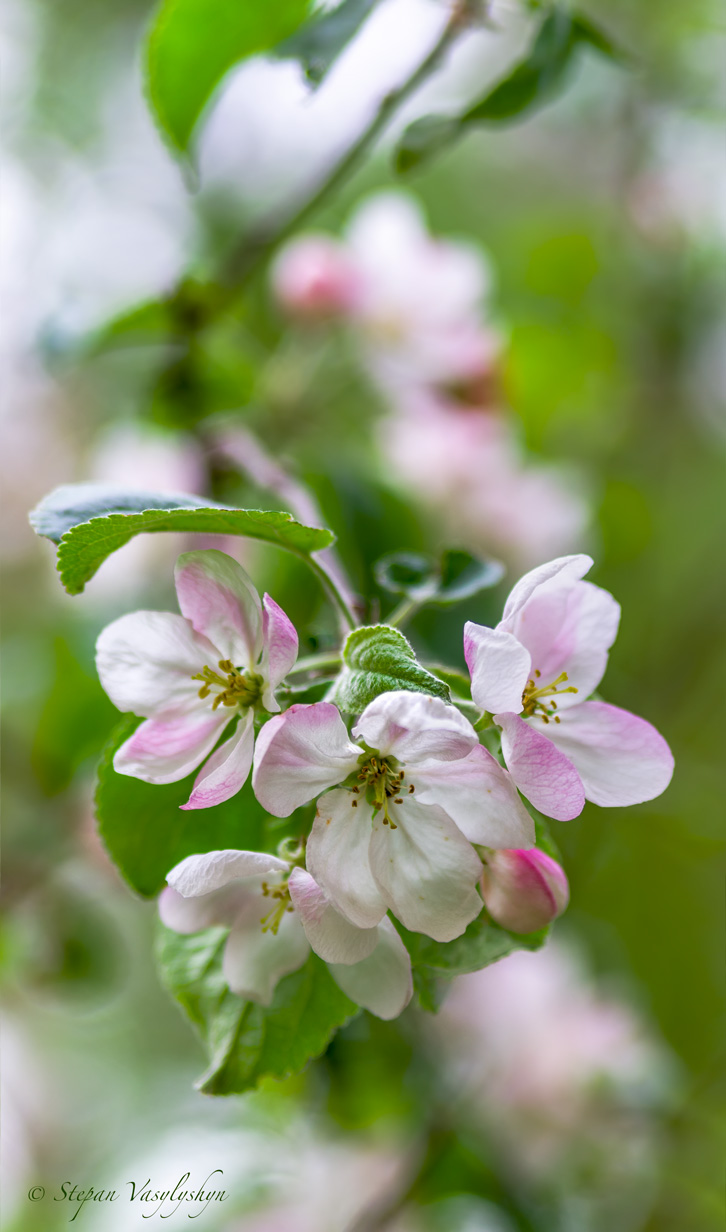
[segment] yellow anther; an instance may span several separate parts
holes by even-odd
[[[535,670],[534,677],[529,679],[522,695],[523,714],[527,717],[531,717],[539,713],[544,722],[548,723],[553,716],[558,723],[559,719],[555,714],[557,707],[555,696],[567,693],[578,693],[577,687],[569,685],[565,687],[561,687],[568,679],[567,673],[563,672],[549,685],[538,687],[536,682],[541,676],[541,671]]]

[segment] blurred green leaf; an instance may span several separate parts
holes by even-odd
[[[471,682],[469,676],[458,670],[443,665],[428,663],[426,669],[430,671],[448,686],[452,694],[465,700],[471,700]]]
[[[293,58],[300,60],[309,81],[319,84],[337,57],[356,34],[379,0],[344,0],[337,7],[318,16],[314,16],[293,35],[275,48],[275,55],[280,58]]]
[[[196,1085],[206,1094],[223,1095],[243,1092],[256,1086],[264,1076],[283,1078],[300,1071],[310,1059],[322,1054],[336,1030],[357,1013],[359,1008],[337,987],[325,965],[313,952],[299,970],[283,978],[277,986],[271,1006],[265,1007],[246,1001],[229,991],[220,969],[226,932],[215,928],[183,937],[161,926],[157,952],[163,983],[178,1000],[198,1030],[209,1055],[209,1067]]]
[[[405,552],[393,553],[381,558],[374,566],[376,582],[384,589],[412,600],[418,604],[453,605],[497,584],[504,575],[505,567],[500,562],[479,558],[466,551],[449,549],[444,552],[439,563],[432,558],[421,554]]]
[[[132,888],[143,897],[154,897],[164,887],[167,872],[188,855],[230,848],[263,850],[266,814],[255,798],[249,780],[238,794],[222,804],[206,809],[181,810],[180,806],[189,798],[197,772],[178,782],[156,786],[126,775],[118,775],[113,768],[113,755],[138,725],[140,720],[128,715],[112,735],[99,764],[95,800],[99,833],[110,856]]]
[[[88,758],[100,752],[118,718],[118,713],[103,690],[96,676],[86,672],[63,638],[55,640],[55,670],[52,684],[41,713],[32,748],[33,769],[43,791],[51,795],[63,790],[68,786],[77,768]]]
[[[71,594],[80,593],[105,559],[139,533],[182,532],[246,536],[267,542],[304,556],[330,545],[335,537],[330,530],[301,525],[286,512],[232,509],[186,494],[141,492],[91,484],[61,486],[49,494],[29,516],[35,531],[59,544],[58,567],[64,587]]]
[[[516,119],[546,104],[565,86],[568,74],[580,49],[588,47],[620,63],[626,63],[626,57],[606,35],[590,19],[555,6],[546,15],[526,56],[480,100],[458,117],[432,115],[421,117],[404,131],[396,153],[396,167],[399,172],[405,172],[434,156],[475,125],[505,122]]]
[[[548,928],[530,934],[518,935],[507,931],[494,923],[483,909],[479,916],[470,923],[463,934],[452,941],[444,943],[438,942],[420,933],[411,933],[396,921],[398,930],[411,957],[413,968],[422,972],[419,982],[433,976],[440,977],[451,977],[479,970],[519,949],[536,950],[542,947],[548,935]]]
[[[176,149],[182,152],[187,150],[194,128],[206,104],[228,70],[244,59],[271,50],[300,26],[310,11],[310,0],[276,0],[273,4],[259,0],[163,0],[156,11],[146,45],[146,72],[148,97],[159,126]]]
[[[412,647],[401,631],[385,624],[358,628],[349,634],[343,652],[344,668],[336,684],[332,700],[345,711],[352,714],[360,714],[371,701],[384,692],[402,690],[426,693],[450,701],[449,688],[419,664]]]

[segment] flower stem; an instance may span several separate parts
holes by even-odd
[[[400,627],[415,615],[425,601],[413,599],[405,599],[401,603],[386,620],[385,624],[395,627]]]
[[[341,620],[341,625],[344,632],[350,631],[357,627],[358,622],[355,616],[335,581],[326,568],[312,555],[300,553],[300,557],[306,562],[316,575],[322,586],[337,609]]]
[[[329,667],[336,668],[340,667],[341,663],[341,657],[339,652],[323,652],[319,654],[312,655],[299,659],[293,667],[288,673],[288,676],[299,674],[308,671],[313,671],[322,670]]]

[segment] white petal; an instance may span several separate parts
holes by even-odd
[[[455,707],[427,694],[405,691],[392,691],[380,695],[366,707],[353,730],[354,737],[364,740],[368,746],[377,750],[384,756],[391,755],[404,763],[413,765],[422,758],[435,757],[442,760],[463,757],[479,742],[471,724]]]
[[[372,810],[363,797],[342,789],[328,792],[321,798],[306,850],[306,863],[311,874],[345,916],[360,928],[372,928],[385,915],[386,905],[377,886],[369,865],[369,850],[372,834]]]
[[[252,667],[257,663],[262,647],[262,611],[259,595],[251,580],[238,562],[226,554],[215,549],[185,553],[179,557],[175,569],[175,582],[180,610],[198,633],[204,635],[218,651],[217,662],[209,665],[216,669],[219,659],[231,659],[236,666]]]
[[[360,928],[348,921],[331,903],[329,898],[310,874],[301,868],[295,867],[289,879],[289,889],[293,904],[299,915],[308,940],[315,951],[325,962],[345,964],[357,963],[371,954],[378,942],[378,928]]]
[[[269,712],[279,712],[279,706],[274,697],[275,690],[295,664],[298,652],[298,638],[296,630],[287,616],[266,593],[263,599],[263,653],[260,669],[267,683],[261,701]]]
[[[599,805],[608,807],[627,806],[651,800],[661,794],[669,784],[673,771],[673,757],[667,743],[652,725],[645,720],[617,707],[597,701],[589,701],[561,715],[561,723],[547,725],[546,733],[559,750],[574,764],[583,782],[586,798]]]
[[[438,941],[448,941],[460,935],[481,910],[483,902],[474,888],[482,872],[482,866],[472,847],[444,811],[436,806],[418,803],[413,796],[408,796],[401,805],[389,805],[389,813],[395,823],[395,829],[383,824],[381,812],[374,815],[373,835],[370,847],[370,864],[380,891],[387,905],[408,929],[424,933]]]
[[[167,612],[140,611],[123,616],[105,628],[98,637],[96,649],[96,665],[103,688],[119,710],[145,717],[203,709],[208,711],[209,705],[197,696],[201,682],[191,679],[205,664],[214,662],[215,649],[205,638],[198,636],[182,616]]]
[[[285,873],[288,867],[286,862],[272,855],[265,853],[227,849],[189,856],[174,867],[167,876],[167,883],[185,898],[208,894],[234,881],[248,878]]]
[[[508,769],[519,789],[539,811],[558,820],[570,820],[580,814],[584,806],[585,796],[582,781],[572,761],[557,749],[548,737],[549,729],[559,727],[552,722],[546,727],[537,723],[525,721],[519,715],[494,715],[496,723],[502,728],[502,752]]]
[[[478,744],[467,757],[455,762],[427,762],[417,767],[415,779],[416,797],[420,802],[437,804],[447,813],[470,842],[493,848],[529,848],[535,841],[534,823],[518,794],[513,779],[486,749]]]
[[[262,921],[270,902],[260,896],[259,903],[249,905],[231,931],[223,956],[223,974],[231,990],[241,996],[266,1006],[271,1003],[277,984],[282,977],[296,970],[305,962],[310,948],[300,921],[294,912],[286,912],[282,917],[277,933],[270,931],[262,932]]]
[[[502,711],[517,713],[522,709],[522,696],[530,675],[531,658],[527,649],[510,633],[467,622],[464,629],[464,654],[471,676],[472,699],[481,710],[496,713]]]
[[[592,558],[584,554],[577,554],[558,558],[537,567],[525,574],[515,585],[509,595],[504,608],[503,617],[499,627],[511,633],[513,620],[536,591],[543,586],[569,584],[583,577],[593,565]]]
[[[221,745],[207,761],[198,775],[188,802],[180,806],[184,810],[212,807],[225,801],[237,793],[245,783],[251,769],[254,745],[254,718],[251,710],[242,716],[232,737]]]
[[[175,717],[146,719],[114,755],[113,764],[117,773],[135,777],[154,784],[162,784],[179,781],[196,768],[211,751],[229,720],[229,714],[206,711],[202,713],[189,713]]]
[[[231,926],[239,912],[248,889],[240,884],[232,884],[211,893],[192,898],[186,898],[167,885],[160,895],[158,904],[160,917],[164,925],[178,933],[186,935],[214,926]]]
[[[394,927],[388,919],[384,918],[376,930],[378,939],[376,947],[369,957],[353,965],[329,964],[329,970],[341,989],[356,1003],[382,1019],[393,1019],[399,1015],[411,999],[413,991],[410,957]]]
[[[283,714],[268,721],[258,734],[254,758],[253,787],[259,801],[272,814],[279,817],[288,816],[299,806],[311,800],[322,791],[341,782],[357,767],[361,749],[351,743],[344,723],[336,707],[330,703],[321,702],[309,705],[293,705]]]

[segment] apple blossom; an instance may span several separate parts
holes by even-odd
[[[196,779],[189,801],[182,808],[204,808],[221,803],[239,791],[249,774],[253,756],[255,711],[280,711],[273,692],[297,660],[298,636],[286,615],[267,594],[261,603],[256,588],[236,560],[213,549],[182,554],[175,565],[175,583],[181,614],[144,611],[124,615],[103,630],[97,641],[97,667],[102,686],[117,707],[146,719],[116,753],[113,764],[117,772],[158,784],[180,781],[208,757],[231,719],[239,718],[235,732],[208,759]]]
[[[500,847],[531,845],[535,836],[533,826],[508,774],[480,744],[471,724],[453,707],[430,695],[395,690],[378,696],[366,707],[353,730],[354,744],[336,707],[329,702],[294,706],[265,725],[258,739],[252,783],[259,801],[272,813],[283,817],[324,791],[308,842],[306,861],[310,872],[347,918],[363,929],[375,926],[390,908],[406,927],[445,942],[459,936],[483,906],[475,887],[482,867],[471,843]]]
[[[354,263],[342,244],[325,235],[308,234],[295,239],[282,250],[272,267],[272,282],[275,293],[282,306],[298,318],[316,319],[347,314],[354,306],[358,291],[359,280]]]
[[[502,620],[494,629],[468,622],[464,630],[464,653],[471,673],[473,701],[500,727],[504,761],[519,789],[541,812],[563,821],[579,815],[586,799],[603,806],[627,806],[652,799],[664,791],[672,777],[673,759],[668,745],[651,724],[629,712],[597,700],[587,700],[601,680],[618,626],[621,608],[609,593],[582,579],[593,563],[588,555],[560,557],[529,572],[518,581],[507,599]]]
[[[301,967],[311,948],[327,963],[334,980],[349,997],[381,1018],[397,1018],[413,994],[410,959],[392,923],[385,918],[370,928],[358,928],[339,913],[308,872],[279,857],[259,852],[227,850],[189,856],[170,871],[158,905],[163,924],[184,935],[219,924],[231,928],[223,953],[223,975],[232,991],[266,1006],[271,1003],[278,980]]]
[[[569,900],[569,886],[563,869],[555,860],[537,847],[526,850],[511,849],[488,852],[484,857],[484,869],[480,883],[483,899],[489,913],[496,922],[513,932],[524,934],[544,927],[564,912]]]

